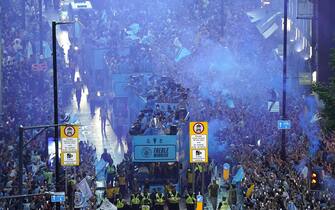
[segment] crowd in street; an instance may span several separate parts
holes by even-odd
[[[25,8],[26,12],[24,18],[21,8],[21,0],[1,3],[1,38],[3,54],[2,66],[3,82],[3,117],[4,123],[1,129],[0,148],[0,156],[1,160],[0,167],[0,196],[8,196],[17,195],[19,191],[18,180],[19,173],[18,164],[19,157],[18,148],[19,125],[28,126],[53,124],[53,94],[50,40],[51,36],[49,23],[45,16],[42,17],[42,25],[44,32],[41,38],[39,35],[38,6],[36,1],[26,1]],[[44,193],[55,190],[54,161],[54,155],[48,150],[48,135],[46,130],[36,137],[38,130],[24,132],[23,167],[23,194],[40,194],[42,195],[22,198],[26,209],[49,209],[51,205],[49,201],[50,197]],[[73,74],[66,65],[62,48],[58,44],[59,98],[59,107],[60,113],[64,113],[66,108],[70,103],[73,84]],[[86,176],[94,176],[93,159],[96,150],[86,143],[80,143],[80,149],[84,152],[81,156],[81,166],[75,169],[78,179],[82,179]],[[17,209],[18,199],[0,199],[0,208]],[[65,179],[63,170],[61,172],[61,180]],[[40,37],[44,49],[40,50]]]
[[[218,200],[226,200],[231,209],[240,209],[242,205],[246,209],[328,209],[334,207],[334,190],[332,186],[334,174],[334,134],[324,135],[318,126],[319,122],[316,118],[317,111],[312,111],[308,101],[311,97],[317,101],[313,96],[302,96],[298,97],[290,95],[288,99],[291,103],[287,107],[292,126],[287,135],[287,142],[286,146],[287,158],[283,160],[280,153],[281,149],[280,132],[277,127],[277,120],[280,114],[270,112],[267,108],[267,101],[263,99],[263,105],[254,99],[255,95],[243,97],[229,96],[218,96],[215,101],[207,98],[202,98],[199,90],[195,89],[190,95],[190,113],[192,122],[204,119],[209,119],[209,126],[214,134],[208,138],[214,138],[217,142],[215,148],[221,153],[213,156],[220,163],[228,162],[232,167],[230,172],[232,177],[236,174],[239,168],[243,167],[245,174],[244,181],[226,188],[228,192],[237,191],[237,195],[233,200],[231,195]],[[322,191],[312,192],[309,187],[310,174],[317,167],[322,175],[323,185]],[[310,133],[317,132],[317,137]],[[246,193],[252,188],[252,193]],[[222,153],[227,154],[222,157]],[[305,116],[308,120],[304,121]],[[317,143],[313,140],[317,139]]]
[[[109,48],[104,57],[107,71],[95,77],[99,82],[93,82],[83,76],[92,98],[95,97],[96,83],[100,82],[104,87],[108,87],[109,80],[114,73],[133,73],[129,86],[137,95],[145,99],[147,105],[140,113],[130,129],[130,135],[173,134],[177,131],[179,122],[187,119],[188,111],[191,121],[208,121],[211,128],[211,140],[218,151],[213,157],[220,164],[226,162],[231,165],[231,178],[242,168],[246,171],[242,181],[227,185],[228,197],[220,198],[221,205],[228,205],[232,209],[244,208],[249,209],[330,209],[334,207],[334,189],[329,185],[335,175],[335,153],[334,134],[329,136],[317,135],[317,146],[303,124],[321,133],[320,129],[314,127],[319,121],[314,120],[315,111],[306,123],[303,119],[310,111],[306,104],[307,96],[289,94],[287,111],[292,124],[291,130],[287,134],[287,156],[285,161],[280,158],[280,135],[276,121],[281,116],[277,113],[270,112],[267,107],[269,84],[275,83],[277,74],[273,72],[278,61],[272,61],[268,45],[250,54],[241,51],[249,44],[264,41],[260,34],[256,33],[248,26],[243,33],[249,33],[250,42],[235,37],[242,31],[237,23],[245,21],[244,15],[246,8],[251,9],[246,3],[233,12],[228,9],[229,5],[221,6],[218,1],[184,1],[183,6],[178,8],[156,1],[149,0],[140,4],[122,1],[102,1],[105,5],[91,12],[78,14],[80,22],[77,29],[83,35],[78,43],[80,49]],[[33,24],[23,24],[18,1],[13,1],[13,7],[1,8],[1,36],[4,49],[2,68],[4,81],[3,88],[5,126],[1,134],[0,145],[0,195],[5,196],[18,194],[18,166],[16,149],[18,125],[51,124],[53,120],[52,89],[50,50],[50,28],[45,17],[42,22],[44,30],[42,56],[39,49],[39,31],[37,6],[31,1],[27,2],[26,19]],[[106,171],[106,197],[120,209],[130,208],[138,210],[140,206],[153,207],[160,210],[166,204],[172,209],[179,209],[180,198],[184,197],[189,210],[194,208],[195,196],[191,191],[193,183],[196,191],[200,191],[200,171],[205,170],[207,174],[205,187],[209,185],[212,168],[208,165],[203,168],[196,166],[195,177],[187,176],[188,193],[180,196],[170,182],[166,182],[164,192],[149,193],[150,183],[147,177],[152,174],[162,178],[171,171],[178,171],[178,166],[165,167],[153,164],[133,165],[130,154],[125,154],[124,160],[120,164],[115,164],[106,150],[101,157],[107,164]],[[46,149],[45,135],[41,135],[28,144],[24,150],[24,194],[42,193],[54,189],[54,164]],[[220,46],[228,46],[237,63],[248,63],[252,68],[266,66],[266,70],[260,76],[259,71],[250,71],[236,68],[229,76],[239,74],[240,83],[236,83],[233,76],[231,81],[224,80],[224,85],[214,86],[217,73],[212,68],[197,71],[192,68],[204,68],[195,61],[200,57],[206,59],[204,51],[214,46],[205,41],[210,40]],[[74,187],[84,179],[95,180],[94,163],[96,159],[96,151],[93,146],[80,142],[81,166],[67,169],[69,198],[73,201],[75,192],[79,190]],[[59,45],[60,110],[64,110],[70,103],[69,97],[74,86],[73,66],[66,67],[62,50]],[[324,192],[313,192],[308,189],[310,168],[320,167],[324,175]],[[29,208],[49,208],[43,196],[23,201]],[[213,199],[218,196],[216,185],[212,184],[208,190]],[[15,200],[2,205],[0,199],[0,207],[15,208]],[[91,206],[99,206],[94,197],[89,201]],[[33,67],[36,63],[46,65],[46,69]],[[260,53],[267,54],[263,62],[258,59]],[[138,73],[156,71],[149,77]],[[226,14],[223,18],[219,15],[223,10]],[[24,139],[29,139],[32,135],[26,134]],[[238,88],[236,84],[247,85]],[[258,82],[262,80],[269,80],[269,82]],[[193,64],[191,70],[188,62]],[[225,94],[223,88],[228,90]]]

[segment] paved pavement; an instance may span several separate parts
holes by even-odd
[[[115,163],[117,164],[121,162],[124,154],[128,149],[124,139],[122,142],[118,142],[114,132],[109,123],[106,124],[106,129],[107,139],[101,135],[101,123],[99,114],[100,112],[100,108],[96,108],[95,113],[97,114],[91,119],[89,103],[87,99],[88,94],[88,90],[85,86],[82,96],[81,101],[81,109],[82,110],[78,111],[76,103],[76,97],[74,91],[71,100],[71,105],[67,108],[66,112],[77,118],[80,125],[82,125],[80,128],[81,133],[80,140],[93,144],[96,148],[97,153],[97,157],[100,158],[100,156],[103,152],[104,148],[106,148],[113,158]],[[68,56],[67,52],[70,47],[71,43],[69,39],[68,31],[62,30],[59,28],[57,31],[57,40],[60,45],[64,49],[65,55],[65,61],[68,62]],[[48,11],[49,16],[48,17],[53,20],[58,19],[57,14],[53,11]],[[80,76],[80,70],[76,69],[75,79]]]
[[[127,145],[124,139],[120,142],[118,142],[115,133],[108,122],[106,126],[106,130],[107,138],[102,135],[101,131],[100,108],[96,108],[95,112],[95,116],[92,118],[90,114],[90,110],[89,103],[87,99],[88,91],[86,86],[82,95],[81,102],[81,109],[82,110],[78,111],[76,103],[76,97],[74,93],[73,94],[72,102],[70,106],[67,111],[69,113],[77,118],[80,125],[80,140],[96,146],[97,156],[99,159],[105,147],[111,155],[115,163],[117,164],[121,162],[124,154],[128,149]]]

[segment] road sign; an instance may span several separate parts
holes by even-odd
[[[65,192],[52,192],[51,195],[51,202],[54,203],[65,202]]]
[[[193,163],[207,163],[208,161],[208,123],[206,122],[190,122],[189,126],[190,136],[190,162]]]
[[[278,125],[278,129],[282,130],[283,129],[291,129],[291,121],[289,120],[278,120],[277,125]]]
[[[78,166],[80,158],[79,153],[79,126],[77,125],[68,125],[64,126],[60,126],[61,134],[60,132],[61,142],[61,165],[64,166]]]

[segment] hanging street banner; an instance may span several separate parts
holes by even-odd
[[[190,138],[190,163],[208,163],[208,122],[190,122],[189,126]]]
[[[61,149],[61,165],[64,166],[79,166],[80,155],[79,154],[79,126],[77,125],[68,125],[64,126],[60,126]]]

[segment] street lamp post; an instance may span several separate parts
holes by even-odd
[[[282,105],[281,116],[283,120],[286,120],[287,119],[286,112],[286,98],[287,78],[287,29],[288,9],[288,0],[284,0],[284,23],[283,25],[284,29],[283,48],[283,78],[282,97]],[[284,161],[286,158],[286,133],[285,129],[281,129],[281,157]]]
[[[70,24],[74,23],[72,22],[59,22],[53,21],[52,24],[52,47],[53,67],[53,82],[54,102],[54,125],[58,125],[58,81],[57,62],[57,44],[56,29],[57,25]],[[58,128],[55,128],[54,132],[55,138],[54,136],[55,146],[55,172],[56,192],[60,191],[60,173],[59,160],[59,151],[58,149],[59,145],[58,136],[59,138],[59,133]],[[60,208],[59,203],[57,203],[56,208],[58,209]]]
[[[53,84],[54,104],[54,124],[58,124],[58,81],[57,76],[58,78],[57,71],[57,47],[56,30],[57,22],[53,21],[52,24],[52,47],[53,67]],[[59,160],[58,141],[58,137],[59,135],[58,128],[55,128],[54,132],[55,138],[54,136],[55,146],[55,174],[56,190],[58,193],[59,189]]]

